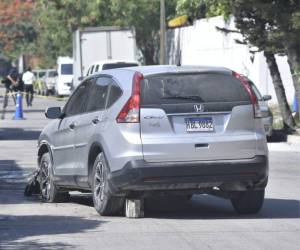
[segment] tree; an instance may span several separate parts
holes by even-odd
[[[37,6],[39,14],[36,23],[36,28],[40,31],[37,43],[38,53],[44,60],[45,66],[52,66],[55,62],[58,56],[72,56],[72,32],[81,27],[89,26],[106,25],[111,24],[106,20],[109,20],[109,9],[107,6],[108,0],[89,1],[83,0],[74,1],[72,0],[53,0],[49,1],[43,0],[39,0]]]
[[[2,0],[0,3],[0,49],[4,55],[12,59],[17,59],[21,53],[28,51],[33,51],[33,46],[37,36],[36,29],[35,31],[33,20],[35,16],[35,8],[36,6],[35,1],[29,0]]]
[[[226,18],[228,18],[230,14],[230,6],[231,6],[228,1],[224,0],[179,0],[177,1],[176,10],[177,14],[187,14],[193,20],[208,17],[210,17],[222,15]]]
[[[129,0],[125,1],[121,0],[110,0],[110,13],[113,15],[109,18],[112,20],[112,24],[118,26],[131,26],[135,28],[136,32],[136,40],[138,49],[140,50],[143,56],[143,60],[145,64],[158,64],[159,44],[160,15],[160,1],[158,0],[148,1],[150,0]],[[165,7],[167,19],[175,16],[176,0],[168,0]]]
[[[274,25],[273,21],[265,18],[264,13],[268,12],[269,5],[259,0],[235,0],[232,5],[232,12],[235,18],[236,27],[240,31],[244,38],[245,43],[256,47],[258,51],[263,51],[265,56],[268,67],[271,75],[281,114],[283,120],[284,128],[290,128],[294,129],[296,125],[287,100],[282,80],[275,57],[275,54],[284,52],[284,48],[282,44],[282,40],[274,38]]]
[[[300,0],[273,0],[275,1],[268,0],[269,7],[265,13],[263,13],[265,17],[269,20],[273,20],[274,24],[273,30],[272,34],[273,38],[281,41],[284,48],[288,57],[288,61],[290,65],[292,75],[297,99],[300,104]],[[299,118],[299,112],[298,115]]]

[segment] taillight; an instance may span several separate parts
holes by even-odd
[[[141,81],[143,80],[143,76],[140,72],[136,72],[134,75],[132,85],[132,92],[131,96],[124,106],[121,110],[116,119],[118,123],[139,123],[140,121],[140,97]]]
[[[261,118],[262,116],[262,112],[261,112],[257,97],[256,96],[254,92],[247,79],[240,74],[233,71],[232,74],[232,75],[240,81],[248,93],[250,97],[251,102],[253,106],[254,113],[254,117],[257,118]]]

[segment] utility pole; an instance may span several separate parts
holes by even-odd
[[[166,31],[165,14],[165,0],[160,0],[160,64],[165,64],[165,41]]]

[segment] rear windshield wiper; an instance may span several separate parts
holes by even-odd
[[[179,95],[174,95],[170,96],[165,96],[160,98],[163,99],[183,99],[190,100],[194,100],[198,101],[203,102],[203,100],[200,96],[192,95],[185,96]]]

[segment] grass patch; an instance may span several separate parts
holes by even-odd
[[[273,127],[272,125],[273,129],[279,130],[283,129],[284,125],[283,127],[283,123],[282,119],[278,119],[273,121]]]
[[[273,105],[271,106],[270,107],[271,111],[273,115],[273,127],[272,125],[273,129],[274,129],[278,130],[283,129],[283,122],[280,111],[278,105]]]
[[[273,114],[273,129],[283,129],[283,122],[280,111],[278,105],[271,105],[270,108]],[[300,128],[300,117],[294,117],[296,123],[296,127],[299,128]],[[292,111],[292,107],[290,107],[291,109]]]

